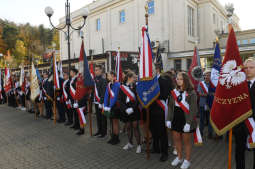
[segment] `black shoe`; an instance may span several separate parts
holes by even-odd
[[[112,144],[113,140],[114,140],[114,136],[111,136],[111,139],[106,143],[111,144]]]
[[[102,134],[97,137],[99,138],[105,138],[106,136],[106,134]]]
[[[84,129],[80,129],[76,134],[77,135],[83,135],[84,133]]]
[[[160,152],[160,150],[158,150],[152,149],[150,152],[150,153],[155,154],[159,154]]]
[[[111,144],[114,145],[116,145],[120,143],[120,141],[118,135],[115,135],[113,140]]]
[[[73,123],[70,122],[68,122],[63,125],[68,126],[69,126]]]
[[[162,154],[160,158],[160,161],[163,162],[167,161],[168,160],[168,156],[164,154]]]
[[[96,132],[93,136],[99,136],[100,134],[100,132]]]
[[[74,125],[69,128],[73,129],[77,126]]]

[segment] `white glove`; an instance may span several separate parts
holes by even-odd
[[[108,107],[104,107],[104,111],[106,111],[110,112],[110,108]]]
[[[60,101],[60,97],[57,97],[57,101]]]
[[[126,108],[126,113],[129,115],[133,113],[134,112],[133,108],[128,108],[127,110]]]
[[[167,128],[171,129],[171,121],[166,121],[165,124]]]
[[[102,108],[102,104],[98,104],[98,106],[101,110]]]
[[[66,105],[70,104],[68,103],[70,102],[66,101]]]
[[[47,100],[47,97],[44,97],[44,100]]]
[[[73,106],[73,108],[78,108],[78,104],[76,103],[74,103]]]
[[[186,123],[183,129],[184,132],[190,132],[190,124]]]

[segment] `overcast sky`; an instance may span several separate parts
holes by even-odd
[[[28,22],[33,25],[43,24],[47,27],[49,27],[49,22],[47,17],[44,12],[45,6],[50,6],[54,9],[53,22],[56,26],[58,23],[58,19],[63,16],[65,12],[64,7],[66,0],[1,0],[0,11],[0,18],[9,20],[13,21],[17,23],[24,23]],[[235,13],[239,16],[240,20],[240,25],[242,29],[255,29],[255,23],[254,19],[255,13],[254,15],[255,0],[217,0],[223,5],[229,2],[234,3]],[[71,12],[82,7],[93,1],[91,0],[70,0],[71,6]]]

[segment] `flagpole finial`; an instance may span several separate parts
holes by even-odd
[[[195,42],[195,46],[197,47],[199,42],[197,39]]]
[[[148,16],[149,18],[148,9],[148,1],[146,1],[145,10],[145,16],[146,26],[148,26]]]
[[[220,42],[219,41],[218,35],[216,38],[216,43]]]

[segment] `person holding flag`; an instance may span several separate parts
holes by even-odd
[[[208,120],[209,118],[209,107],[207,103],[207,99],[209,92],[210,80],[211,74],[211,70],[207,69],[208,70],[205,70],[203,74],[204,74],[204,81],[199,82],[199,84],[197,90],[198,93],[200,98],[199,100],[199,104],[200,120],[200,127],[199,127],[202,135],[203,137],[203,133],[206,120],[207,121],[208,127],[208,138],[211,139],[212,139],[212,128]]]
[[[50,81],[49,77],[48,79],[48,72],[44,72],[43,76],[44,78],[42,84],[42,91],[43,101],[45,105],[46,113],[46,119],[52,119],[53,111],[52,109],[53,103],[54,90],[53,85],[54,87],[53,81]]]
[[[103,71],[101,65],[96,65],[95,68],[95,79],[94,77],[95,85],[94,93],[95,99],[95,106],[97,125],[97,131],[94,135],[94,136],[98,136],[99,138],[103,138],[106,136],[107,132],[107,119],[105,115],[102,112],[104,101],[104,97],[107,84],[107,83],[106,79],[102,76]]]
[[[250,118],[253,114],[251,102],[251,95],[249,91],[249,87],[247,83],[246,76],[240,55],[234,31],[230,24],[230,29],[228,38],[226,48],[225,56],[222,64],[217,86],[211,111],[210,116],[211,123],[215,131],[218,135],[222,135],[230,130],[229,135],[229,154],[231,155],[232,135],[232,127],[233,129],[233,133],[235,137],[236,145],[235,153],[237,169],[245,169],[245,158],[244,154],[247,140],[249,145],[253,147],[255,139],[253,138],[254,124],[255,123],[253,118]],[[231,165],[231,156],[229,157],[229,168]],[[250,139],[247,138],[249,132]],[[244,65],[248,67],[248,65]]]
[[[63,73],[64,81],[62,85],[63,96],[64,106],[65,114],[66,112],[67,122],[64,124],[67,126],[71,125],[73,122],[73,111],[71,109],[72,107],[70,99],[71,95],[70,94],[70,81],[68,73],[64,72]]]

